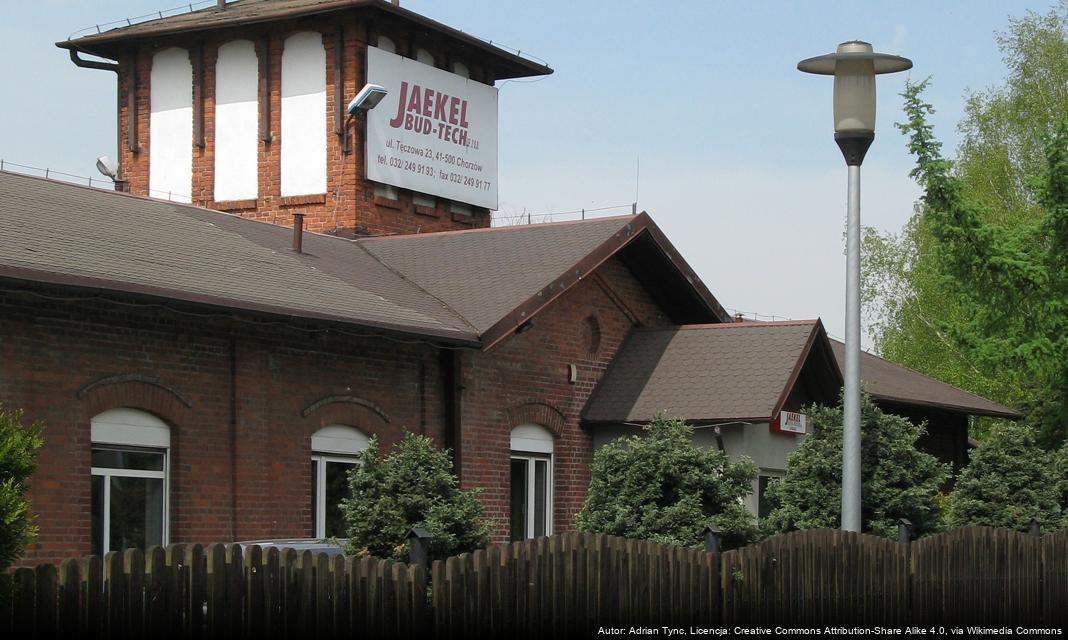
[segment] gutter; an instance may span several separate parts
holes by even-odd
[[[80,50],[72,46],[69,50],[70,59],[77,67],[98,70],[111,71],[116,74],[116,160],[118,167],[115,180],[115,191],[124,191],[122,184],[124,180],[120,179],[123,175],[122,156],[121,150],[122,146],[121,117],[122,98],[121,83],[119,76],[119,64],[117,63],[87,60],[80,57]],[[131,113],[131,118],[137,117]]]
[[[97,295],[126,294],[166,308],[177,302],[210,309],[266,316],[289,321],[301,321],[345,326],[360,330],[435,343],[440,346],[477,349],[481,348],[481,342],[474,336],[453,330],[410,327],[389,322],[360,320],[327,313],[289,308],[273,304],[231,299],[226,297],[118,281],[95,277],[66,274],[0,264],[0,284],[6,281],[31,291],[34,286],[50,285],[92,292]]]

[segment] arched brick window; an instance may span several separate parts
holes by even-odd
[[[326,101],[326,56],[321,34],[316,32],[298,32],[285,39],[281,65],[281,111],[280,188],[282,197],[321,194],[327,191],[326,162],[327,122]]]
[[[192,66],[187,49],[171,47],[155,53],[152,59],[150,82],[149,161],[149,193],[151,197],[183,202],[191,202],[192,188],[192,133],[193,129]]]
[[[255,199],[258,194],[258,59],[254,44],[248,40],[234,40],[219,47],[216,65],[215,124],[214,200],[229,201]]]

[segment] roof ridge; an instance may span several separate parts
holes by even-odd
[[[491,232],[502,232],[508,230],[517,230],[572,225],[591,224],[616,220],[631,219],[638,217],[630,214],[625,214],[614,216],[606,216],[582,220],[572,220],[541,223],[526,225],[514,225],[443,231],[409,234],[396,234],[372,236],[365,236],[355,239],[356,242],[375,240],[409,239],[452,235],[471,234]]]
[[[692,324],[676,325],[675,328],[679,330],[696,330],[711,329],[744,328],[776,327],[787,326],[808,326],[820,323],[820,318],[815,319],[778,321],[752,321],[698,324]],[[650,330],[665,330],[662,328],[658,329],[654,328]]]
[[[479,329],[458,311],[449,305],[443,300],[426,289],[387,263],[368,248],[359,242],[352,242],[356,247],[365,253],[379,264],[405,282],[409,284],[425,294],[437,302],[445,309],[464,323],[464,325],[476,335],[479,335]]]

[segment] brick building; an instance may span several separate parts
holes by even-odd
[[[336,535],[344,474],[372,435],[389,445],[408,431],[425,434],[452,450],[463,487],[479,487],[497,540],[570,530],[583,500],[594,448],[606,431],[646,417],[583,414],[610,365],[616,373],[640,331],[679,333],[683,324],[710,327],[733,321],[647,214],[556,224],[489,229],[489,211],[478,197],[449,197],[371,180],[365,152],[371,126],[340,107],[366,83],[373,48],[489,88],[499,79],[551,73],[548,68],[386,2],[375,0],[242,0],[61,43],[77,64],[118,73],[119,194],[0,171],[0,402],[46,424],[45,445],[29,492],[41,534],[24,561],[56,560],[88,552],[161,543]],[[809,399],[833,398],[841,380],[819,321],[805,325],[798,352],[740,351],[782,373],[754,426]],[[1015,415],[972,396],[947,408],[945,388],[921,398],[922,385],[889,397],[903,408]],[[690,369],[738,378],[745,359],[723,362],[713,349]],[[697,423],[726,419],[679,408],[679,415]],[[658,369],[635,367],[637,394]],[[955,421],[947,438],[960,450],[961,422]],[[314,80],[291,92],[293,78]],[[700,394],[719,394],[713,380]]]

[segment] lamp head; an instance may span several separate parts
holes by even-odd
[[[99,172],[112,180],[117,180],[118,164],[107,156],[101,156],[96,161],[96,167]]]
[[[835,138],[842,150],[849,165],[860,165],[874,135],[876,110],[875,75],[911,69],[912,61],[902,57],[874,52],[871,44],[861,41],[849,41],[839,45],[836,52],[803,60],[797,66],[799,70],[809,73],[834,76],[834,92],[833,109]]]
[[[368,83],[362,88],[348,105],[347,111],[350,116],[354,116],[369,111],[379,104],[388,93],[386,89],[380,85]]]

